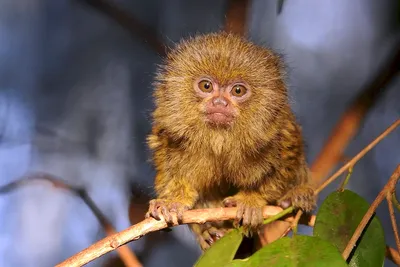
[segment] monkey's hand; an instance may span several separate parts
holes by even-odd
[[[227,207],[238,207],[237,213],[234,222],[234,226],[237,227],[241,224],[243,227],[247,236],[250,236],[253,231],[258,229],[262,225],[263,221],[262,210],[266,204],[266,200],[259,194],[255,193],[242,193],[240,192],[234,196],[228,197],[223,200],[223,204]]]
[[[155,218],[157,220],[161,220],[160,214],[164,217],[165,221],[169,224],[173,224],[173,218],[171,214],[172,213],[176,213],[178,221],[179,222],[181,222],[183,217],[183,212],[191,208],[189,205],[182,202],[178,200],[172,199],[155,199],[151,200],[149,205],[149,209],[145,216],[147,217],[145,218],[151,217]]]
[[[300,185],[293,188],[287,193],[278,201],[278,205],[285,209],[293,205],[295,207],[294,208],[303,210],[305,212],[310,212],[315,208],[316,204],[316,197],[315,197],[313,188],[307,185]]]

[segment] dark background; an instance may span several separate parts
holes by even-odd
[[[145,143],[145,137],[150,129],[149,115],[152,109],[151,86],[156,66],[165,50],[156,43],[171,46],[182,37],[224,29],[229,2],[210,0],[149,0],[145,1],[111,0],[105,1],[137,20],[125,20],[123,15],[110,16],[98,10],[100,1],[68,0],[0,0],[0,185],[19,179],[27,172],[42,171],[62,177],[70,184],[83,187],[119,231],[130,225],[128,211],[132,197],[137,198],[151,194],[154,174]],[[312,163],[322,148],[336,123],[358,94],[365,89],[393,56],[400,39],[399,0],[303,0],[271,1],[253,0],[248,2],[247,10],[233,18],[233,23],[245,22],[245,28],[250,39],[259,44],[269,46],[284,56],[288,72],[288,82],[292,106],[303,129],[307,147],[307,160]],[[98,221],[82,200],[66,190],[57,189],[46,183],[34,182],[0,196],[0,266],[48,267],[53,265],[85,248],[105,235]],[[200,253],[189,231],[184,226],[175,228],[172,232],[154,233],[130,244],[145,266],[191,266]],[[398,130],[385,139],[356,165],[349,187],[372,202],[400,161],[400,131]],[[358,132],[344,153],[347,158],[351,158],[400,116],[400,78],[397,73],[385,86],[379,99],[375,99]],[[377,212],[386,231],[387,245],[395,246],[386,204],[382,203]],[[111,253],[87,266],[102,266],[102,262],[117,254]],[[335,186],[322,193],[321,199]]]

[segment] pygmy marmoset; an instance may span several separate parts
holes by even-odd
[[[250,229],[257,229],[263,222],[262,207],[268,204],[286,206],[292,205],[307,212],[311,211],[315,204],[314,192],[309,183],[309,172],[305,159],[301,132],[289,104],[283,69],[280,58],[268,49],[257,45],[241,37],[226,33],[213,33],[198,36],[182,41],[167,56],[157,75],[154,92],[155,104],[152,133],[148,137],[148,144],[153,153],[153,159],[156,169],[155,188],[158,198],[151,201],[147,215],[159,219],[161,213],[167,222],[172,222],[171,212],[176,212],[179,221],[186,209],[228,206],[238,206],[236,222]],[[218,234],[218,229],[208,223],[207,226],[192,225],[201,247],[206,250],[213,241],[209,237]]]

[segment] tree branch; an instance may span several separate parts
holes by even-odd
[[[90,197],[84,189],[76,187],[70,185],[66,182],[59,178],[47,173],[41,173],[37,172],[26,175],[22,178],[0,187],[0,193],[7,193],[18,188],[19,187],[37,181],[46,181],[51,183],[54,187],[66,190],[71,192],[75,194],[81,198],[93,213],[99,221],[108,236],[116,233],[116,231],[112,225]],[[126,246],[118,249],[117,252],[122,260],[126,266],[131,267],[140,267],[142,266],[133,252],[129,249],[130,248]]]
[[[394,211],[391,195],[391,192],[387,192],[386,197],[388,204],[389,214],[391,221],[394,235],[398,253],[400,253],[400,239],[395,216]]]
[[[139,223],[128,228],[120,232],[107,237],[101,240],[75,255],[56,266],[57,267],[77,267],[81,266],[133,240],[136,240],[145,235],[151,232],[157,231],[165,228],[182,224],[189,224],[193,223],[200,224],[207,222],[230,220],[234,219],[236,217],[237,207],[231,208],[215,208],[205,209],[189,210],[184,212],[182,222],[178,223],[177,219],[175,214],[172,214],[174,223],[172,225],[168,225],[163,219],[159,221],[152,218],[148,218]],[[263,214],[264,218],[268,218],[282,212],[281,207],[271,206],[266,206],[263,210]],[[311,217],[304,221],[308,224],[313,225],[315,221],[315,217]],[[285,221],[291,222],[295,218],[286,216]]]
[[[397,182],[400,177],[400,166],[399,164],[387,183],[378,195],[374,201],[371,205],[353,234],[342,254],[343,257],[346,261],[349,256],[354,248],[357,241],[361,235],[364,229],[374,214],[376,209],[382,201],[389,193],[393,192]]]
[[[229,0],[228,3],[227,13],[226,14],[225,31],[234,33],[242,36],[246,36],[247,30],[247,17],[249,2],[249,0]]]
[[[314,183],[317,184],[328,175],[331,170],[335,167],[341,158],[345,149],[353,138],[357,133],[361,123],[368,111],[380,98],[388,87],[388,83],[393,79],[398,72],[398,67],[400,63],[400,45],[395,46],[395,51],[388,56],[387,63],[382,66],[384,66],[360,94],[355,99],[353,103],[350,107],[344,114],[335,127],[323,148],[311,167]]]
[[[394,249],[388,246],[386,246],[386,254],[385,256],[394,263],[398,265],[399,267],[400,265],[400,254]]]
[[[110,3],[105,0],[81,0],[85,3],[111,18],[135,37],[137,37],[152,47],[159,55],[163,56],[166,52],[166,48],[163,43],[159,38],[157,32],[152,28],[146,25],[136,18],[124,10]]]
[[[328,185],[352,166],[354,166],[356,162],[357,162],[367,153],[381,141],[389,134],[397,128],[400,124],[400,119],[396,121],[388,128],[373,141],[367,146],[362,150],[346,164],[342,167],[317,188],[316,192],[317,194],[320,192]]]

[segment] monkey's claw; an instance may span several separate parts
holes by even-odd
[[[155,218],[157,220],[161,220],[160,214],[161,215],[162,215],[167,223],[170,224],[174,223],[173,217],[171,213],[176,213],[177,218],[179,223],[180,222],[181,222],[183,218],[183,213],[184,211],[189,209],[189,206],[177,201],[164,199],[154,199],[150,201],[149,205],[149,209],[147,213],[146,214],[146,218],[151,217]]]
[[[310,212],[315,208],[316,204],[316,198],[314,194],[314,190],[311,187],[303,185],[302,186],[298,186],[293,188],[283,197],[278,201],[278,205],[280,205],[283,209],[290,207],[292,204],[296,209],[300,209],[306,212]]]
[[[224,236],[227,231],[227,229],[221,228],[217,228],[213,226],[208,226],[198,238],[200,240],[198,240],[202,250],[204,251],[208,249],[213,243]]]
[[[237,227],[241,224],[244,228],[246,235],[249,235],[251,231],[249,230],[255,230],[261,226],[263,222],[263,218],[262,211],[264,204],[250,197],[249,199],[232,197],[229,197],[224,199],[223,203],[226,207],[230,207],[234,206],[238,207],[236,218],[233,224]]]

